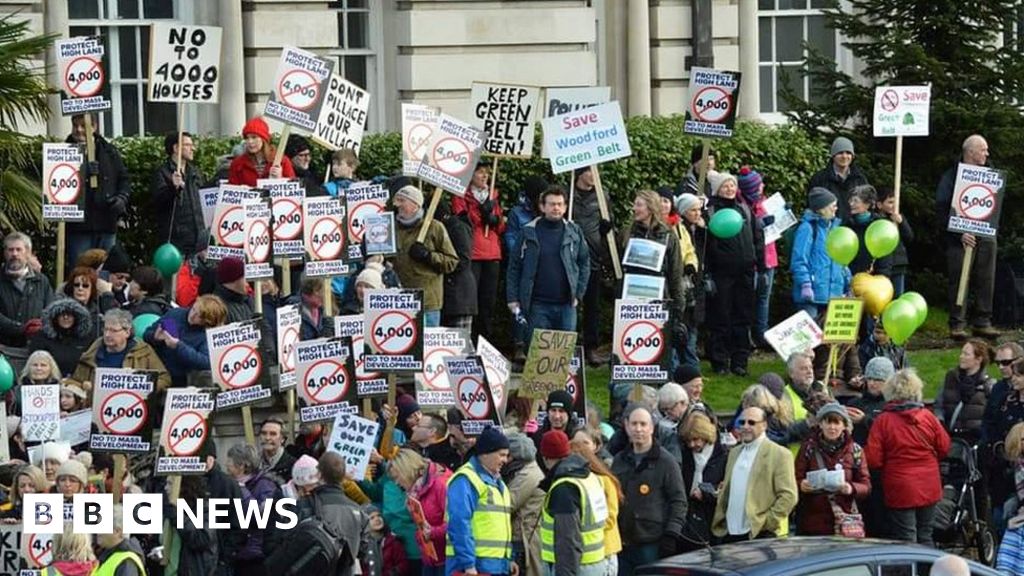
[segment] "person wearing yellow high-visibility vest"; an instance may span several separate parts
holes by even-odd
[[[485,428],[477,439],[472,457],[450,477],[447,488],[447,535],[445,576],[458,576],[464,574],[480,574],[518,576],[518,566],[512,559],[511,494],[500,475],[501,467],[509,459],[509,442],[498,426]]]
[[[122,521],[123,513],[122,505],[116,504],[113,508],[113,529],[111,533],[97,534],[96,541],[100,551],[97,559],[100,564],[92,576],[146,576],[144,553],[139,543],[129,536],[124,534]]]
[[[545,433],[541,440],[540,450],[545,466],[551,472],[541,487],[547,491],[542,511],[541,526],[541,556],[548,576],[604,576],[607,571],[604,530],[609,511],[601,480],[590,471],[589,464],[582,456],[570,453],[569,438],[561,430],[552,430]]]

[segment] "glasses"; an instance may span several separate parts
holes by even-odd
[[[739,419],[737,422],[739,426],[754,426],[764,421],[760,420],[744,419]]]
[[[1008,359],[998,359],[994,361],[1001,366],[1009,366],[1020,359],[1019,357]]]
[[[91,288],[91,284],[87,283],[81,283],[77,282],[72,285],[76,288]]]
[[[114,333],[122,331],[127,331],[127,328],[123,327],[104,327],[104,333]]]

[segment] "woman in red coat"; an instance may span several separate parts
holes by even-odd
[[[229,167],[229,184],[238,185],[257,186],[257,179],[278,178],[295,178],[295,173],[293,167],[287,156],[282,155],[281,165],[273,165],[276,150],[270,141],[271,137],[268,125],[261,117],[256,117],[249,120],[245,125],[242,131],[244,142],[244,152],[233,159]]]
[[[406,506],[413,521],[419,528],[416,533],[416,539],[422,555],[422,575],[427,576],[443,576],[445,572],[445,552],[447,524],[445,518],[447,483],[452,475],[451,471],[441,465],[426,459],[412,449],[404,448],[389,462],[388,471],[395,483],[407,492]]]
[[[942,483],[939,468],[940,460],[946,456],[950,447],[950,438],[938,420],[922,403],[922,382],[913,369],[905,369],[898,372],[886,382],[883,392],[887,402],[881,414],[877,416],[870,430],[866,450],[868,465],[872,470],[880,469],[885,504],[889,517],[890,537],[931,546],[935,504],[942,498]]]
[[[501,250],[501,236],[506,229],[498,191],[490,187],[490,169],[487,165],[481,164],[476,167],[472,180],[463,197],[453,197],[452,202],[452,214],[467,218],[472,227],[473,237],[471,257],[473,274],[477,282],[478,298],[478,312],[473,321],[472,330],[472,338],[475,343],[480,335],[492,341],[493,323],[502,255]]]

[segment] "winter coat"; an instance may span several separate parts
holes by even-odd
[[[24,324],[31,319],[41,319],[44,308],[54,300],[55,294],[52,285],[44,275],[30,270],[26,275],[23,287],[19,289],[5,272],[0,271],[0,344],[13,347],[24,347],[27,341],[23,333]]]
[[[694,533],[683,535],[691,538],[695,536],[704,541],[710,541],[712,536],[711,531],[711,524],[713,519],[718,497],[717,491],[724,479],[725,471],[728,455],[728,449],[716,439],[711,455],[702,472],[702,484],[706,484],[713,488],[715,492],[702,490],[701,499],[697,500],[690,495],[694,487],[693,482],[696,468],[694,454],[688,446],[683,446],[681,472],[683,483],[683,488],[688,497],[687,527]]]
[[[884,357],[892,361],[896,371],[910,366],[906,353],[906,349],[902,346],[898,346],[891,341],[887,344],[883,345],[877,343],[874,338],[874,334],[869,334],[863,338],[858,348],[858,355],[861,367],[866,367],[867,363],[873,358],[878,357]]]
[[[766,243],[764,247],[764,265],[765,269],[773,269],[778,266],[777,241],[770,243]],[[765,198],[761,194],[758,199],[753,203],[752,207],[755,217],[762,223],[765,216],[769,214],[764,206]]]
[[[401,541],[386,527],[383,535],[372,535],[367,538],[367,546],[366,557],[361,562],[363,574],[369,576],[403,576],[409,573],[408,559]]]
[[[706,251],[708,232],[706,228],[683,222],[683,227],[689,234],[697,259],[697,273],[691,278],[693,286],[693,292],[686,309],[684,318],[688,326],[693,327],[703,325],[706,314],[707,294],[704,286]]]
[[[801,291],[803,284],[811,284],[814,292],[813,304],[826,305],[830,299],[848,293],[852,276],[849,269],[836,263],[828,254],[826,248],[826,240],[829,233],[840,225],[838,218],[827,221],[817,213],[807,210],[802,218],[795,233],[792,251],[790,258],[790,268],[793,278],[793,301],[797,304],[804,303]]]
[[[582,300],[588,284],[591,270],[590,252],[584,244],[584,235],[580,227],[574,222],[566,222],[560,252],[562,271],[537,270],[540,259],[540,244],[536,228],[541,217],[537,217],[523,228],[521,240],[510,255],[506,283],[506,294],[507,302],[518,302],[524,314],[528,316],[531,307],[535,282],[547,274],[562,273],[566,274],[573,299]]]
[[[610,254],[606,237],[600,233],[600,226],[601,216],[596,188],[589,190],[583,190],[577,187],[574,191],[574,199],[570,221],[578,226],[587,244],[592,261],[592,266],[596,271],[603,265],[610,265]],[[606,190],[604,194],[606,203],[610,211],[612,206],[608,192]]]
[[[619,529],[625,547],[645,544],[658,543],[664,535],[677,537],[682,534],[687,514],[687,492],[683,486],[680,469],[676,462],[665,449],[655,445],[642,457],[638,468],[632,444],[615,456],[612,466],[612,471],[620,482],[624,496],[619,515]]]
[[[158,316],[162,316],[172,309],[172,307],[166,296],[162,294],[148,296],[131,308],[132,315],[136,318],[146,314],[153,314]]]
[[[1016,424],[1024,421],[1024,393],[1014,388],[1011,382],[1001,380],[994,385],[989,397],[984,418],[984,440],[986,444],[993,445],[1004,440],[1010,429]]]
[[[616,555],[623,550],[622,540],[618,526],[618,517],[620,505],[619,494],[615,484],[618,479],[602,474],[596,475],[601,482],[604,491],[607,504],[608,516],[605,522],[604,533],[604,545],[606,556]]]
[[[512,509],[512,541],[524,543],[525,557],[520,565],[525,574],[543,574],[543,564],[540,556],[541,546],[539,524],[545,493],[539,487],[544,478],[544,474],[537,462],[532,460],[522,464],[507,483],[511,495]],[[511,463],[506,466],[515,466],[517,463]]]
[[[95,157],[99,167],[97,188],[93,188],[90,183],[91,179],[83,170],[85,189],[84,220],[80,222],[67,222],[67,233],[91,233],[112,234],[117,232],[118,222],[124,215],[131,198],[131,178],[119,152],[111,143],[98,134],[95,134]],[[77,144],[70,135],[66,142]]]
[[[875,260],[868,250],[865,241],[867,228],[874,222],[881,219],[877,214],[868,213],[869,217],[863,221],[859,221],[851,215],[844,220],[843,225],[854,231],[857,235],[859,243],[859,249],[857,255],[849,265],[851,274],[870,271],[874,274],[888,277],[892,275],[892,256],[890,255]]]
[[[276,337],[276,309],[281,305],[296,305],[300,313],[300,340],[303,341],[315,339],[322,337],[324,330],[324,321],[323,308],[319,307],[319,314],[314,321],[311,308],[304,304],[302,298],[301,294],[296,292],[284,299],[283,303],[270,305],[275,310],[274,327],[274,332]],[[264,311],[268,309],[266,296],[264,298]]]
[[[773,443],[765,437],[760,437],[752,465],[745,500],[744,513],[750,525],[750,535],[755,538],[766,531],[780,536],[785,534],[788,518],[798,499],[798,492],[793,465],[793,458],[789,449]],[[727,512],[734,468],[744,446],[739,446],[730,451],[727,460],[723,484],[719,494],[712,526],[712,533],[720,537],[728,535]]]
[[[150,188],[153,213],[157,224],[158,238],[160,242],[169,242],[177,247],[185,258],[198,252],[198,246],[206,244],[204,236],[208,233],[203,214],[203,207],[199,192],[202,185],[203,178],[194,162],[186,162],[183,178],[184,187],[179,190],[173,184],[173,175],[177,169],[176,157],[171,156],[152,173]]]
[[[871,427],[865,451],[869,468],[881,470],[885,507],[892,509],[918,508],[934,504],[942,498],[942,483],[939,470],[939,463],[948,453],[950,446],[950,438],[936,417],[919,402],[888,402]]]
[[[161,321],[173,322],[179,327],[178,344],[174,350],[154,338],[158,323],[153,323],[145,332],[143,339],[154,348],[170,374],[173,386],[178,387],[184,387],[187,383],[187,376],[189,372],[210,370],[210,361],[205,328],[192,325],[188,322],[188,316],[191,308],[174,308],[162,317]]]
[[[507,215],[506,226],[502,239],[504,244],[504,250],[506,255],[512,253],[520,239],[522,234],[522,230],[530,221],[539,216],[529,202],[524,196],[520,196],[519,203],[510,210]]]
[[[183,525],[179,527],[175,521],[174,526],[175,536],[180,542],[180,546],[177,567],[179,576],[212,576],[217,567],[218,559],[218,537],[216,532],[208,527],[198,527],[185,515]],[[164,518],[176,518],[176,506],[165,502],[164,509]]]
[[[893,274],[907,273],[909,262],[907,244],[914,241],[914,232],[905,213],[901,213],[902,218],[902,222],[897,225],[899,233],[899,242],[891,257],[892,270]],[[884,218],[889,218],[885,215],[880,215]]]
[[[252,319],[253,315],[253,308],[251,299],[248,295],[239,293],[229,289],[222,285],[218,285],[213,289],[213,294],[219,297],[226,305],[228,314],[227,319],[227,323],[232,323],[246,321]]]
[[[679,240],[679,236],[659,221],[649,228],[646,224],[634,221],[628,230],[623,232],[620,236],[620,254],[625,254],[629,239],[642,239],[652,241],[664,245],[666,249],[660,274],[647,269],[623,265],[623,274],[637,274],[653,276],[662,276],[665,280],[665,292],[662,298],[671,299],[670,307],[673,321],[681,321],[685,310],[685,296],[683,288],[683,267]]]
[[[743,225],[739,233],[729,239],[723,239],[713,235],[708,235],[705,266],[712,276],[742,274],[755,269],[763,270],[765,266],[763,230],[756,217],[752,215],[750,208],[739,198],[729,199],[719,196],[714,196],[708,200],[708,223],[716,211],[728,208],[734,209],[740,213],[743,219]]]
[[[444,225],[459,260],[458,264],[452,272],[445,274],[444,279],[444,305],[442,309],[443,316],[450,317],[476,315],[478,311],[478,304],[477,300],[478,292],[476,279],[473,273],[470,255],[474,252],[475,233],[470,224],[466,222],[463,216],[452,215],[444,221]]]
[[[406,505],[411,516],[414,509],[409,499],[417,499],[421,505],[425,522],[431,527],[431,541],[438,560],[431,561],[425,551],[426,547],[424,543],[417,542],[421,551],[422,562],[426,566],[445,566],[445,546],[447,526],[445,515],[447,482],[452,475],[452,471],[440,465],[433,463],[429,463],[425,472],[410,489]]]
[[[422,449],[421,452],[422,456],[433,462],[441,465],[450,470],[455,470],[464,463],[462,457],[450,442],[448,437],[443,439]]]
[[[143,341],[133,338],[128,341],[126,354],[120,368],[127,368],[139,370],[153,370],[158,372],[156,388],[157,392],[165,390],[171,385],[171,379],[169,373],[153,348]],[[107,354],[102,338],[99,338],[84,352],[71,378],[80,383],[94,383],[95,371],[102,363]]]
[[[415,538],[417,529],[406,506],[407,493],[391,479],[386,470],[381,470],[379,479],[375,481],[359,481],[358,486],[373,503],[379,507],[386,524],[398,538],[404,547],[407,557],[412,560],[421,560],[421,553]],[[403,443],[396,442],[392,445],[400,445]],[[445,553],[442,547],[440,554]]]
[[[856,443],[862,446],[866,445],[871,427],[877,417],[884,409],[886,402],[884,396],[871,394],[865,389],[859,397],[851,400],[847,406],[861,410],[864,414],[864,418],[858,423],[854,425],[853,432],[853,438]]]
[[[471,189],[468,189],[463,197],[456,196],[452,198],[451,212],[455,215],[466,215],[472,227],[472,251],[471,260],[476,261],[490,261],[501,260],[502,256],[501,243],[501,236],[505,231],[506,227],[500,202],[501,196],[497,189],[491,191],[491,195],[493,207],[490,213],[498,218],[498,224],[494,227],[486,226],[481,209],[482,205],[476,198]]]
[[[479,573],[505,574],[510,572],[510,560],[503,558],[482,558],[475,555],[475,551],[470,545],[473,540],[471,522],[480,501],[479,495],[466,475],[458,475],[448,485],[448,538],[453,547],[454,555],[446,558],[446,574],[452,574],[456,571],[462,572],[471,567],[475,567]],[[493,476],[483,468],[477,457],[473,455],[464,466],[473,468],[482,482],[501,491],[508,490],[500,476]]]
[[[104,550],[98,554],[97,558],[98,566],[98,572],[102,573],[104,571],[103,566],[114,553],[119,552],[132,552],[137,556],[143,566],[145,566],[145,553],[137,540],[131,537],[127,537],[116,546],[108,550]],[[113,572],[113,576],[145,576],[145,572],[139,570],[138,566],[128,558],[119,563],[117,567]]]
[[[844,481],[852,486],[853,492],[850,496],[837,492],[831,498],[845,512],[852,514],[855,500],[864,500],[871,493],[871,483],[867,463],[861,446],[854,442],[848,432],[844,432],[841,446],[832,454],[823,447],[820,429],[815,429],[807,440],[802,444],[795,463],[795,472],[798,485],[806,478],[808,472],[821,469],[834,470],[838,464],[844,470]],[[835,534],[835,519],[828,493],[823,492],[800,493],[797,509],[798,531],[799,535],[817,535],[830,536]],[[818,456],[819,455],[824,466],[819,465]]]
[[[808,192],[815,187],[821,187],[829,190],[837,197],[837,215],[842,221],[849,213],[849,192],[857,186],[869,184],[866,176],[855,162],[851,164],[846,178],[842,180],[837,175],[830,157],[827,166],[812,177],[808,185]]]
[[[555,574],[574,573],[580,566],[584,545],[582,535],[583,519],[583,500],[589,497],[576,485],[570,482],[566,482],[551,488],[558,479],[566,478],[587,479],[592,473],[587,462],[583,457],[576,454],[571,454],[555,465],[550,474],[541,485],[541,489],[547,492],[544,512],[553,519],[553,532],[557,535],[554,544],[554,561],[553,566]]]
[[[276,499],[280,493],[277,483],[263,472],[259,472],[247,478],[242,484],[242,497],[244,506],[250,506],[249,502],[254,501],[262,507],[267,500]],[[265,531],[251,525],[247,532],[247,539],[243,548],[238,552],[237,559],[242,560],[258,560],[265,557],[264,542]]]
[[[229,184],[236,185],[245,185],[255,187],[258,180],[270,178],[269,171],[273,160],[266,160],[262,170],[258,170],[255,163],[246,151],[232,159],[229,169]],[[281,178],[295,178],[295,173],[291,161],[286,155],[281,157]]]
[[[82,305],[70,298],[60,298],[50,303],[42,312],[43,328],[29,341],[29,353],[39,350],[47,351],[54,357],[60,369],[62,376],[69,376],[74,370],[81,356],[95,340],[95,331],[91,315]],[[71,329],[65,331],[58,326],[56,321],[58,316],[65,311],[70,311],[75,318],[75,322]]]
[[[431,220],[423,245],[431,252],[430,264],[418,262],[409,257],[409,250],[416,241],[423,220],[419,219],[412,225],[404,225],[396,219],[397,231],[398,253],[390,258],[403,286],[407,288],[423,288],[423,311],[441,311],[444,300],[444,275],[453,272],[459,264],[459,258],[443,224]]]
[[[229,566],[246,543],[246,533],[240,528],[240,524],[236,515],[228,514],[228,522],[231,528],[227,530],[216,530],[215,535],[217,542],[217,556],[219,564]],[[208,498],[243,499],[240,484],[222,470],[219,464],[215,463],[213,467],[205,473],[206,483],[206,493]]]
[[[980,436],[986,404],[996,380],[989,378],[983,368],[973,375],[968,375],[961,369],[955,368],[947,371],[942,389],[936,396],[932,410],[946,429],[952,432],[965,431],[976,439]],[[964,403],[954,422],[953,417],[960,403]]]
[[[325,192],[322,187],[323,177],[308,169],[302,169],[293,163],[292,164],[296,177],[302,184],[306,192],[306,197],[313,197],[324,196]]]

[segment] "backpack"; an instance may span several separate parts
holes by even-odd
[[[288,539],[266,560],[265,565],[269,574],[286,576],[318,574],[316,575],[349,574],[355,556],[348,544],[340,515],[348,510],[330,510],[323,507],[319,495],[315,494],[311,497],[314,513],[312,517],[302,520],[291,532]]]

